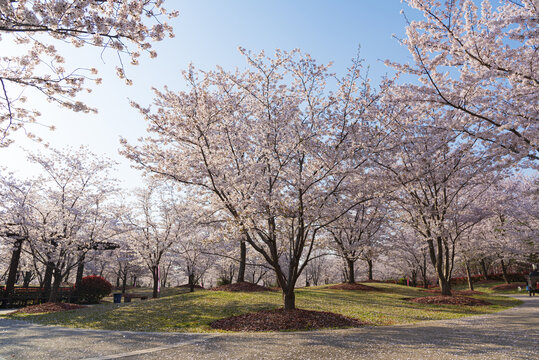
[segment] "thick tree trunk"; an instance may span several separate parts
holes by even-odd
[[[438,283],[441,289],[442,295],[447,296],[451,296],[451,287],[448,274],[444,272],[443,259],[444,259],[443,252],[443,241],[439,236],[436,240],[438,244],[436,244],[438,252],[436,253],[434,246],[433,240],[429,240],[427,241],[429,248],[429,253],[431,260],[436,272],[438,279]]]
[[[501,263],[502,271],[503,278],[506,284],[510,284],[510,281],[507,272],[507,268],[503,259],[501,259]]]
[[[452,296],[451,290],[451,286],[449,281],[443,277],[440,277],[439,279],[439,283],[441,290],[441,295],[446,296]]]
[[[244,240],[243,239],[240,243],[240,258],[239,267],[238,271],[237,282],[244,282],[245,280],[246,260],[246,244]]]
[[[368,268],[368,280],[373,280],[373,264],[372,259],[368,259],[370,260],[367,260]]]
[[[293,286],[290,291],[290,289],[286,290],[288,291],[283,292],[284,300],[284,309],[287,310],[292,310],[296,308],[295,305],[295,294]]]
[[[466,261],[465,264],[467,278],[469,290],[473,291],[474,289],[472,275],[471,277],[470,265],[468,261]]]
[[[152,297],[154,298],[158,298],[159,294],[158,289],[159,283],[158,266],[153,266],[152,268],[153,286],[153,292]]]
[[[54,280],[49,297],[48,302],[58,302],[58,294],[60,286],[62,279],[61,270],[55,269],[54,272]]]
[[[346,259],[348,270],[348,283],[353,284],[355,283],[355,261],[348,259]]]
[[[54,268],[54,263],[52,262],[48,262],[46,266],[43,283],[43,292],[42,296],[44,300],[45,301],[46,301],[50,298],[52,280]]]
[[[6,289],[5,291],[7,295],[11,295],[14,291],[14,288],[17,280],[17,276],[23,242],[22,238],[15,241],[10,263],[9,271],[6,283]]]

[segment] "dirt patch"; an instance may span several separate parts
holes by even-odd
[[[28,306],[20,309],[13,313],[23,313],[27,314],[40,313],[48,313],[55,312],[72,310],[76,309],[85,308],[86,306],[76,304],[66,303],[52,303],[48,302],[50,303],[45,303],[37,305]]]
[[[243,292],[254,292],[271,291],[275,291],[266,287],[251,283],[245,282],[240,282],[238,283],[223,285],[211,289],[209,290],[218,291]]]
[[[428,296],[427,297],[411,298],[409,301],[422,304],[454,305],[479,306],[489,305],[493,305],[492,304],[483,300],[473,298],[464,296]]]
[[[366,323],[337,314],[326,312],[312,311],[297,309],[291,310],[275,309],[245,314],[215,321],[209,325],[213,328],[217,329],[233,331],[272,331],[295,330],[311,330],[325,328],[335,328],[358,327],[368,325]]]
[[[354,284],[344,283],[342,284],[333,285],[326,288],[329,288],[327,289],[347,290],[372,291],[380,291],[377,288],[366,285],[364,285],[356,283]]]
[[[512,283],[510,284],[502,284],[491,287],[491,290],[497,291],[516,290],[520,287],[523,289],[527,288],[525,283]]]

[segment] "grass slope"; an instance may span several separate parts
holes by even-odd
[[[204,290],[128,304],[103,304],[83,309],[49,314],[12,314],[11,318],[25,320],[42,324],[84,328],[141,331],[185,332],[206,332],[213,331],[208,324],[215,320],[256,311],[282,307],[282,298],[279,292],[237,293]],[[298,289],[296,295],[296,306],[301,309],[333,312],[375,325],[387,325],[409,323],[425,320],[433,320],[457,318],[465,316],[493,313],[519,304],[520,300],[490,295],[476,296],[493,304],[492,306],[459,306],[418,304],[407,301],[406,298],[433,295],[420,289],[396,285],[381,284],[368,284],[383,290],[369,292],[357,291],[333,290],[321,287]]]

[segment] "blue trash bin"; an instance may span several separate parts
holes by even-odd
[[[114,299],[114,303],[121,303],[122,294],[120,293],[116,293],[114,294],[113,295]]]

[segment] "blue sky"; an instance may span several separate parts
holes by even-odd
[[[342,73],[361,45],[361,56],[371,68],[370,73],[375,82],[384,74],[391,71],[384,66],[383,60],[390,59],[405,62],[409,60],[408,50],[400,45],[391,35],[404,36],[406,24],[401,9],[410,17],[417,17],[417,13],[398,0],[336,0],[332,1],[294,0],[229,0],[169,0],[165,2],[169,9],[175,8],[180,11],[180,16],[172,22],[177,37],[155,44],[159,56],[155,59],[143,58],[139,66],[127,66],[127,74],[134,82],[134,86],[127,86],[115,76],[116,55],[110,51],[101,59],[99,49],[88,48],[78,49],[67,47],[63,50],[70,66],[97,67],[104,83],[80,98],[100,111],[97,115],[72,113],[45,102],[39,97],[29,96],[30,104],[42,112],[42,122],[56,125],[57,130],[52,133],[34,125],[30,130],[41,135],[54,147],[87,145],[91,151],[108,156],[119,162],[118,176],[126,188],[140,185],[140,174],[129,167],[129,162],[118,155],[119,137],[123,136],[132,142],[145,134],[146,125],[138,113],[130,108],[128,98],[145,105],[150,104],[153,97],[151,86],[161,88],[165,85],[178,90],[183,88],[180,72],[192,62],[197,68],[208,69],[220,65],[226,68],[242,67],[246,62],[236,49],[240,46],[255,51],[264,50],[269,56],[276,47],[287,51],[298,47],[322,63],[334,61],[334,72]],[[23,149],[43,151],[41,147],[19,134],[15,138],[15,143],[6,149],[0,149],[0,164],[22,176],[31,176],[36,169],[28,166]],[[10,45],[3,39],[1,46],[3,50],[10,50]]]

